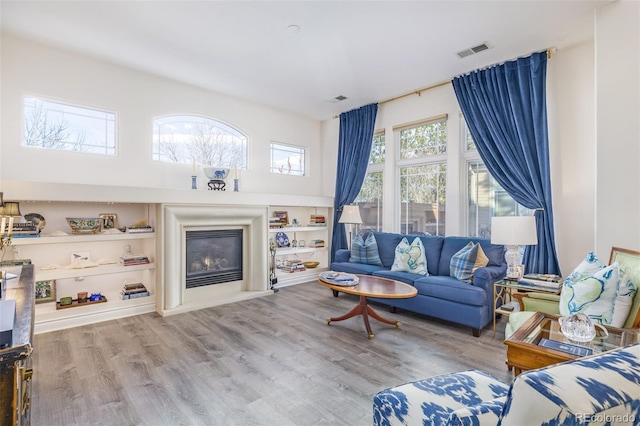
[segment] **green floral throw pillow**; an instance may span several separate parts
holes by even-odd
[[[605,325],[612,325],[613,313],[620,282],[619,265],[615,261],[612,265],[599,270],[592,275],[583,278],[577,281],[572,281],[568,279],[564,281],[561,296],[561,311],[567,311],[571,314],[578,313],[583,313],[590,317],[595,323],[599,323]]]
[[[423,275],[428,275],[426,256],[424,247],[419,237],[416,237],[410,245],[406,237],[404,237],[395,249],[395,256],[391,271],[408,272]]]

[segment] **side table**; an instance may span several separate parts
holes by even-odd
[[[496,337],[496,315],[500,314],[508,317],[514,310],[507,310],[502,308],[505,304],[514,301],[514,294],[521,291],[526,292],[556,294],[560,294],[561,288],[547,288],[521,284],[516,280],[503,279],[494,283],[493,308],[493,336]],[[502,300],[502,304],[498,308],[498,300]]]

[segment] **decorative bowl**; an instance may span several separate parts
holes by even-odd
[[[99,217],[87,217],[83,218],[79,217],[67,217],[66,219],[68,224],[71,228],[73,234],[88,233],[96,233],[100,232],[103,223],[103,219]]]
[[[320,263],[321,262],[315,261],[307,261],[303,262],[303,264],[306,268],[316,268]]]
[[[229,177],[230,168],[210,167],[203,167],[203,171],[208,178],[212,180],[223,180]]]

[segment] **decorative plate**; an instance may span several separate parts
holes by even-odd
[[[290,243],[287,235],[283,232],[278,232],[276,235],[276,241],[278,245],[278,247],[289,247]]]
[[[45,227],[46,223],[45,218],[41,215],[37,213],[29,213],[24,215],[25,220],[28,221],[32,222],[38,228],[39,232]]]
[[[359,279],[357,275],[341,272],[327,271],[319,274],[320,279],[330,284],[340,286],[345,286],[345,287],[358,285]]]

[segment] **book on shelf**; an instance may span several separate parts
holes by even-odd
[[[148,233],[153,232],[153,227],[149,226],[137,226],[133,227],[127,227],[126,232],[129,233]]]
[[[562,277],[558,275],[552,274],[551,274],[528,273],[523,276],[524,281],[525,280],[532,280],[539,281],[552,282],[557,283],[562,281]]]
[[[552,290],[559,290],[562,286],[562,282],[554,282],[537,280],[531,279],[526,279],[524,278],[517,281],[519,285],[535,287],[547,289]]]
[[[149,257],[140,255],[141,256],[121,257],[120,262],[123,265],[128,266],[135,265],[146,264],[150,263]]]
[[[128,300],[137,298],[150,296],[150,292],[148,291],[144,291],[144,292],[129,294],[127,294],[121,293],[121,299],[124,300]]]
[[[314,240],[312,240],[309,245],[309,247],[314,248],[322,248],[326,245],[325,244],[324,240],[318,239]]]

